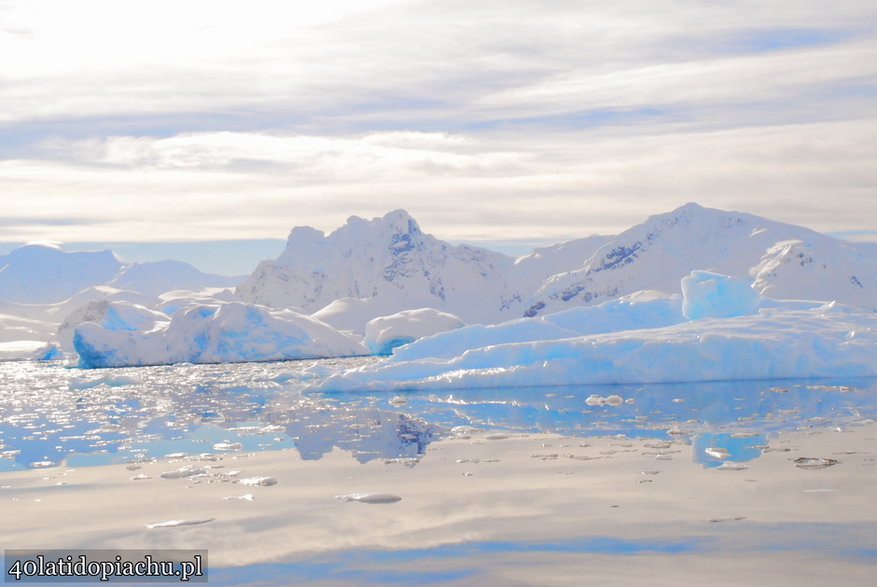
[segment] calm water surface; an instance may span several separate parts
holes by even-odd
[[[740,462],[758,457],[768,434],[805,427],[838,428],[877,418],[877,379],[742,381],[704,383],[460,390],[443,394],[408,392],[401,395],[385,393],[305,393],[302,373],[313,361],[220,365],[182,365],[102,370],[67,369],[52,363],[0,362],[0,471],[60,464],[83,466],[125,462],[175,453],[204,454],[232,439],[248,452],[293,447],[306,459],[318,459],[336,447],[351,451],[361,463],[380,458],[417,458],[430,443],[452,434],[460,426],[509,432],[546,432],[576,436],[622,434],[632,438],[667,438],[668,434],[687,437],[695,446],[719,443],[732,453],[726,458]],[[320,360],[331,366],[355,367],[374,358]],[[696,450],[706,467],[722,462]]]
[[[435,443],[467,434],[486,434],[496,439],[517,435],[549,434],[583,441],[609,437],[659,447],[668,440],[690,446],[694,465],[705,471],[731,463],[756,462],[779,435],[791,432],[838,432],[871,426],[877,417],[877,379],[746,381],[682,384],[560,387],[463,390],[445,393],[315,393],[307,391],[303,373],[314,361],[225,365],[188,365],[85,371],[48,363],[0,363],[0,472],[55,466],[80,467],[159,459],[175,454],[195,455],[292,449],[312,462],[339,448],[363,464],[378,460],[407,464],[413,469]],[[573,556],[677,555],[719,550],[741,541],[730,534],[747,531],[741,526],[733,530],[716,530],[707,545],[702,536],[674,535],[658,539],[591,536],[560,540],[475,542],[420,550],[357,550],[322,555],[290,565],[266,564],[215,570],[210,584],[340,583],[466,584],[484,570],[477,568],[489,559],[501,566],[508,557],[537,556],[541,562]],[[758,532],[742,537],[752,551],[765,552],[780,546],[873,564],[877,561],[877,538],[873,521],[860,524],[777,524],[771,537]],[[332,367],[354,367],[374,358],[319,361]],[[804,545],[795,542],[798,536],[808,536]]]

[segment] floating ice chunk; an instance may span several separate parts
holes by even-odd
[[[165,479],[173,479],[188,478],[206,474],[206,469],[193,465],[186,465],[176,470],[167,472],[163,472],[160,474],[160,478]]]
[[[54,466],[55,464],[53,461],[45,460],[43,461],[37,461],[29,463],[29,466],[33,468],[45,468]]]
[[[732,461],[726,461],[719,466],[715,468],[718,470],[731,470],[735,471],[740,470],[745,470],[749,468],[749,466],[741,463],[737,463]]]
[[[602,397],[592,393],[585,401],[587,405],[592,407],[608,405],[614,407],[621,405],[625,401],[619,396],[614,394],[606,397]]]
[[[243,449],[243,445],[240,443],[230,443],[224,442],[222,443],[217,443],[213,445],[213,450],[224,451],[231,451]]]
[[[197,525],[208,523],[214,521],[216,518],[206,518],[202,519],[186,519],[172,520],[161,522],[151,523],[144,525],[149,529],[173,527]]]
[[[233,500],[254,501],[254,494],[245,494],[238,496],[223,496],[221,499],[226,501]]]
[[[732,521],[737,521],[744,520],[746,516],[726,516],[728,517],[714,518],[707,520],[711,523],[718,523]]]
[[[273,433],[284,432],[287,430],[283,426],[277,425],[266,425],[259,429],[259,434],[264,434]]]
[[[135,481],[147,480],[151,479],[151,477],[147,475],[143,474],[139,474],[134,476],[130,477],[130,480]]]
[[[825,458],[800,457],[793,461],[797,467],[805,469],[823,469],[840,463],[840,461],[833,459]]]
[[[253,486],[270,486],[274,485],[278,483],[277,479],[269,476],[256,476],[254,477],[244,478],[237,481],[239,483],[244,485]]]
[[[108,375],[104,375],[96,378],[79,378],[72,380],[68,385],[71,390],[83,390],[105,385],[109,387],[121,387],[129,385],[136,385],[142,383],[141,380],[128,376]]]
[[[353,501],[371,504],[387,504],[400,501],[402,498],[396,495],[387,493],[351,493],[353,494],[340,495],[336,496],[336,499],[347,502]]]
[[[708,447],[703,451],[709,456],[718,459],[726,459],[731,455],[727,449],[719,447]]]

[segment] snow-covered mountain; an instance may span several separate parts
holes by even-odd
[[[196,291],[205,287],[235,287],[242,279],[238,277],[231,277],[214,274],[204,273],[187,263],[173,260],[163,260],[165,261],[134,263],[126,266],[108,285],[124,290],[134,291],[153,296],[158,296],[166,292],[178,290],[185,290]]]
[[[594,235],[588,237],[576,239],[547,246],[535,248],[531,253],[516,259],[514,267],[515,279],[522,287],[526,291],[531,293],[537,291],[550,276],[578,269],[601,247],[615,237],[610,235]]]
[[[415,220],[404,210],[396,210],[380,218],[367,220],[354,216],[342,227],[328,235],[309,227],[295,227],[289,236],[286,250],[274,261],[263,261],[248,279],[237,288],[236,295],[244,301],[278,307],[293,307],[312,313],[341,298],[372,299],[371,307],[380,308],[380,313],[365,319],[409,309],[432,307],[458,315],[467,321],[491,321],[519,315],[522,292],[514,285],[514,259],[499,253],[468,245],[453,246],[422,232]]]
[[[53,304],[67,300],[81,294],[92,297],[84,291],[103,286],[154,296],[173,290],[196,290],[206,287],[233,287],[240,282],[240,278],[203,273],[187,263],[176,261],[167,261],[136,263],[123,262],[110,250],[90,252],[68,252],[56,247],[41,245],[26,245],[16,249],[7,255],[0,256],[0,300],[20,304]]]
[[[653,216],[604,243],[579,269],[554,275],[529,299],[525,314],[531,316],[560,310],[569,306],[598,303],[645,289],[675,293],[679,291],[680,280],[692,270],[707,269],[723,274],[754,280],[753,285],[758,293],[774,298],[829,300],[870,308],[877,309],[877,262],[870,246],[846,242],[801,227],[768,220],[748,214],[710,209],[689,203],[669,213]]]
[[[41,245],[28,245],[17,248],[8,254],[0,257],[0,299],[13,302],[32,304],[42,304],[59,302],[71,297],[86,288],[110,282],[124,268],[124,264],[111,251],[87,252],[67,252],[56,247]]]
[[[874,245],[849,243],[797,226],[776,222],[748,214],[704,208],[692,202],[663,215],[654,216],[616,236],[594,236],[540,248],[514,261],[505,255],[470,246],[452,246],[422,232],[415,221],[401,209],[370,221],[351,216],[346,225],[328,235],[307,226],[292,229],[285,252],[275,261],[266,261],[235,291],[240,300],[272,306],[298,308],[342,329],[359,330],[371,318],[420,307],[431,307],[456,314],[468,322],[490,323],[523,315],[535,316],[577,305],[590,305],[647,289],[679,294],[680,280],[694,270],[708,270],[749,280],[758,293],[772,298],[830,300],[868,308],[877,308],[877,260]]]

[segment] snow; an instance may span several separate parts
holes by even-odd
[[[366,324],[373,319],[382,316],[390,315],[399,311],[398,303],[388,296],[377,296],[365,299],[347,297],[340,298],[310,315],[340,330],[355,333],[364,333]]]
[[[758,307],[761,299],[758,293],[753,289],[748,281],[712,272],[695,270],[688,276],[682,279],[681,284],[684,300],[682,308],[683,314],[687,319],[697,319],[709,317],[723,318],[749,314],[755,311]]]
[[[404,311],[388,316],[379,317],[369,321],[365,328],[365,344],[372,353],[378,355],[387,355],[395,348],[413,342],[418,339],[428,336],[462,327],[464,323],[459,317],[431,308],[420,309]]]
[[[577,270],[601,247],[614,238],[613,236],[594,235],[592,236],[536,248],[531,253],[515,259],[514,272],[522,283],[522,290],[529,292],[535,292],[551,275]]]
[[[445,389],[520,386],[626,383],[646,383],[877,375],[877,312],[829,303],[810,310],[773,308],[761,310],[755,314],[725,318],[706,318],[657,328],[620,331],[561,339],[503,343],[474,348],[447,359],[423,358],[405,360],[404,356],[395,355],[379,363],[335,374],[315,383],[314,388],[321,390],[366,390]]]
[[[844,303],[877,310],[877,253],[871,243],[847,243],[833,239],[822,242],[810,242],[797,239],[778,242],[767,249],[760,261],[750,272],[755,277],[753,286],[760,294],[773,298],[804,298],[814,300],[836,300]]]
[[[109,303],[103,318],[98,322],[87,322],[75,328],[73,340],[81,368],[117,367],[181,363],[210,363],[277,360],[358,355],[365,354],[365,349],[354,339],[313,318],[288,310],[273,310],[263,307],[236,302],[210,305],[194,304],[178,310],[170,317],[143,307],[121,302]]]

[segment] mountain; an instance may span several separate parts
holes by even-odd
[[[59,302],[74,295],[85,288],[105,283],[113,279],[125,266],[111,251],[87,252],[67,252],[55,247],[40,245],[27,245],[16,249],[4,256],[0,256],[0,299],[12,302],[32,304],[42,304]]]
[[[601,247],[615,237],[612,236],[595,235],[577,239],[537,248],[528,254],[515,260],[514,270],[516,282],[521,283],[523,289],[528,292],[535,292],[550,277],[556,274],[578,269]]]
[[[743,213],[710,209],[691,203],[670,212],[654,216],[616,236],[594,236],[544,247],[514,261],[507,256],[468,245],[452,246],[422,232],[414,219],[401,209],[368,221],[352,216],[345,225],[328,235],[307,226],[292,229],[285,252],[276,260],[263,262],[235,292],[244,301],[278,307],[292,307],[311,313],[341,329],[358,330],[371,318],[419,307],[431,307],[460,316],[464,321],[485,323],[552,312],[579,305],[591,305],[647,289],[679,294],[681,279],[694,270],[707,270],[748,280],[758,293],[771,298],[831,300],[867,308],[877,308],[877,261],[874,244],[845,242],[804,228]]]
[[[204,287],[234,287],[242,279],[203,273],[187,263],[169,260],[156,262],[128,263],[122,261],[110,250],[95,252],[68,252],[56,247],[41,245],[25,245],[0,258],[0,301],[15,304],[56,304],[81,294],[86,295],[85,290],[104,286],[141,293],[153,297],[170,290],[198,290]]]
[[[777,298],[834,300],[848,304],[877,309],[877,263],[871,246],[846,242],[797,226],[772,221],[748,214],[710,209],[689,203],[671,212],[651,217],[606,242],[578,269],[554,275],[529,299],[525,315],[532,316],[560,310],[569,306],[598,303],[641,290],[651,289],[672,293],[678,292],[681,279],[694,269],[706,269],[723,274],[754,280],[753,285],[760,295]]]
[[[431,307],[456,314],[467,321],[491,321],[519,315],[522,292],[513,283],[513,258],[470,245],[451,245],[422,232],[415,220],[405,211],[397,210],[369,221],[353,215],[345,225],[328,235],[309,227],[295,227],[289,236],[286,249],[275,261],[263,261],[253,274],[236,289],[237,297],[247,302],[314,312],[341,298],[367,299],[384,314],[423,307]]]
[[[206,287],[234,287],[239,284],[242,278],[203,273],[188,263],[172,260],[154,262],[132,263],[124,268],[108,285],[119,289],[134,291],[153,296],[157,296],[166,292],[178,290],[187,290],[196,291]]]

